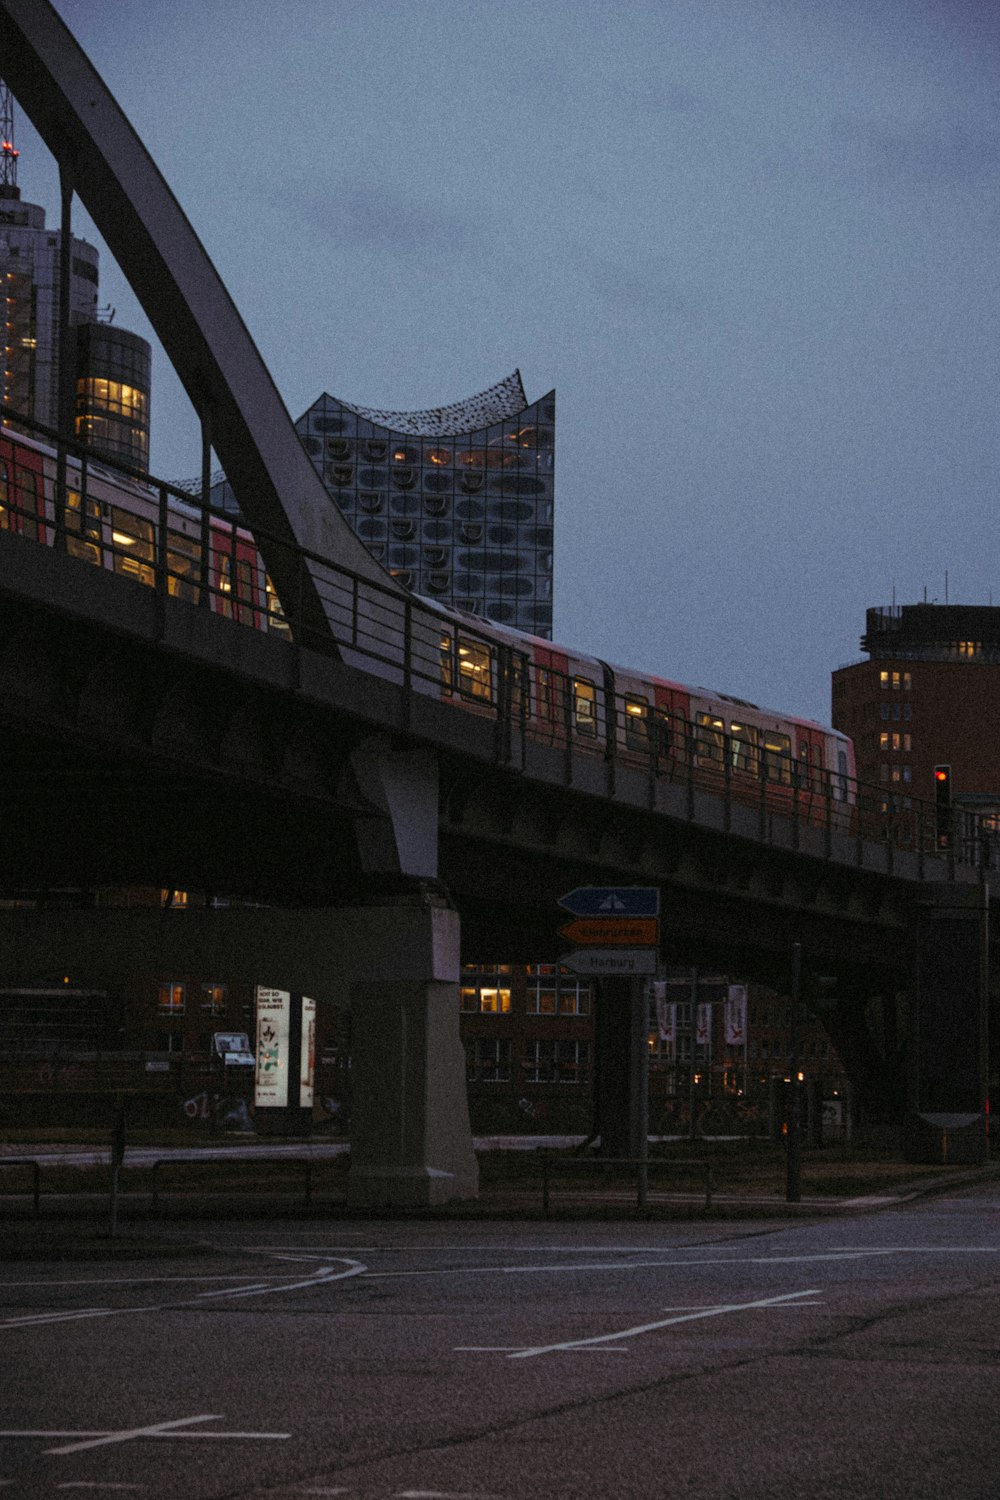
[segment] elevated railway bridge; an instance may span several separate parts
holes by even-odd
[[[59,433],[42,434],[57,457],[42,514],[11,483],[0,529],[0,724],[6,773],[0,793],[0,889],[9,899],[44,890],[142,885],[215,891],[230,904],[198,911],[5,909],[0,916],[0,986],[59,969],[68,952],[91,983],[157,965],[218,971],[352,1006],[354,1090],[351,1191],[355,1204],[431,1203],[476,1191],[456,1004],[459,961],[487,954],[534,961],[558,957],[556,897],[580,883],[658,886],[664,911],[662,957],[669,963],[714,965],[787,988],[794,943],[806,969],[838,980],[824,1020],[857,1086],[869,1099],[907,1099],[915,1145],[935,1121],[963,1122],[972,1155],[984,1149],[989,878],[979,840],[941,839],[932,809],[828,778],[819,793],[794,774],[777,798],[763,758],[753,784],[733,774],[731,754],[706,765],[694,726],[681,726],[668,751],[652,737],[637,747],[615,731],[627,704],[605,704],[608,732],[598,747],[573,736],[570,681],[556,677],[555,712],[544,730],[533,720],[515,655],[468,617],[448,623],[383,572],[329,503],[261,359],[202,248],[111,95],[45,0],[0,0],[0,47],[6,80],[61,164],[65,231],[74,192],[82,198],[136,291],[203,422],[202,502],[142,477],[154,520],[139,563],[135,537],[100,528],[100,486],[116,476]],[[241,597],[234,587],[241,526],[252,535],[269,588]],[[206,505],[213,450],[223,463],[240,505],[241,524]],[[455,661],[463,648],[489,663],[490,691],[462,694]],[[171,518],[183,507],[196,521],[181,567]],[[880,1005],[889,1056],[874,1047],[867,1018]]]

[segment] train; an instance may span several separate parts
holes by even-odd
[[[765,709],[744,699],[644,673],[514,629],[418,594],[383,589],[317,562],[311,566],[314,582],[326,580],[325,609],[346,657],[471,713],[504,718],[528,739],[649,769],[654,776],[678,779],[817,824],[849,825],[857,794],[852,739],[813,720]],[[5,426],[0,429],[0,527],[151,587],[162,586],[171,597],[202,605],[242,626],[289,636],[293,631],[252,536],[240,517],[199,503],[175,487],[142,480],[76,450],[60,459],[53,447]]]

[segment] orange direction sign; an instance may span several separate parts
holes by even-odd
[[[587,917],[574,919],[559,929],[559,935],[581,946],[624,947],[652,947],[658,944],[658,920],[654,917]]]

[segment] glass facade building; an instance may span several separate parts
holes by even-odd
[[[90,322],[77,327],[77,360],[75,390],[75,434],[92,449],[112,459],[143,470],[148,467],[151,352],[149,343],[131,331],[106,323]]]
[[[357,407],[324,393],[295,424],[330,498],[374,556],[404,585],[443,603],[550,639],[552,618],[555,397],[552,391],[529,405],[518,371],[489,389],[463,402],[419,412],[394,412]]]

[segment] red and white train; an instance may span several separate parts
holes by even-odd
[[[773,812],[787,809],[809,823],[847,822],[856,799],[854,750],[850,738],[817,722],[766,710],[741,699],[637,672],[411,594],[404,605],[397,595],[319,567],[313,576],[329,578],[330,620],[350,655],[381,675],[399,676],[407,642],[411,655],[405,677],[416,690],[442,697],[471,713],[507,716],[527,738],[648,767],[658,776],[688,780],[748,802],[763,799]],[[66,459],[64,505],[56,512],[58,469],[56,453],[30,438],[3,427],[0,431],[0,527],[44,545],[59,543],[69,554],[192,603],[205,602],[214,612],[251,628],[289,634],[289,626],[250,532],[223,511],[206,511],[174,490],[132,479],[94,459]],[[166,548],[158,541],[165,525]]]

